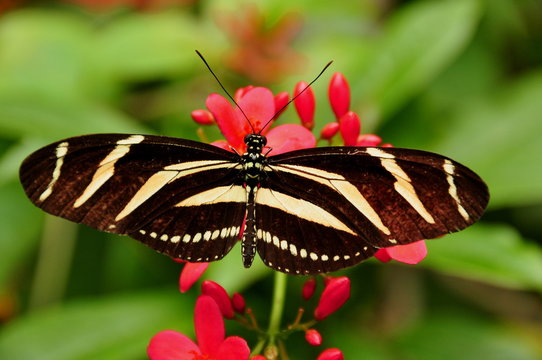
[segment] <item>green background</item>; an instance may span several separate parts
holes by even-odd
[[[142,8],[126,4],[85,7],[74,1],[0,1],[0,359],[144,359],[147,341],[160,330],[171,328],[193,335],[193,307],[198,288],[180,296],[176,286],[181,266],[130,239],[105,234],[46,215],[27,201],[16,176],[22,159],[40,146],[69,136],[101,132],[152,133],[196,139],[198,126],[190,120],[190,111],[204,107],[206,95],[220,90],[193,50],[199,48],[230,90],[251,84],[292,93],[296,81],[312,79],[331,58],[333,66],[313,87],[317,99],[316,131],[333,118],[327,99],[328,81],[334,71],[345,73],[352,90],[352,107],[362,116],[362,133],[375,133],[396,146],[440,152],[474,169],[488,184],[492,199],[483,220],[466,230],[428,243],[429,255],[416,266],[370,261],[343,272],[352,279],[352,297],[340,311],[317,326],[325,338],[322,348],[311,348],[298,333],[286,342],[292,359],[311,359],[326,347],[339,347],[349,359],[542,359],[542,2],[535,0],[298,1],[270,0],[260,2],[209,0],[164,5],[148,0]],[[242,291],[260,323],[266,325],[272,291],[272,272],[258,262],[250,271],[242,268],[238,248],[223,261],[211,265],[205,277],[223,284],[230,292]],[[313,307],[299,296],[304,278],[290,278],[284,324],[292,321],[299,306]],[[242,334],[253,347],[257,339],[232,322],[227,323],[228,334]],[[291,106],[281,118],[284,123],[299,121]],[[220,135],[216,129],[205,128],[206,138],[216,140]]]

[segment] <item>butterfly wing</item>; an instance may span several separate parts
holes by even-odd
[[[478,220],[487,205],[489,197],[487,187],[477,175],[463,165],[440,155],[411,149],[385,148],[332,147],[301,150],[270,157],[266,169],[267,179],[262,185],[263,197],[256,197],[258,219],[271,218],[272,222],[261,220],[258,225],[264,234],[269,233],[272,239],[276,232],[280,232],[278,246],[272,247],[273,241],[259,241],[258,251],[266,263],[271,262],[273,268],[288,266],[309,273],[332,270],[354,264],[373,254],[377,248],[406,244],[420,240],[433,238],[465,228]],[[304,257],[283,251],[279,252],[281,241],[284,246],[291,243],[304,248],[309,255]],[[289,223],[295,230],[289,232],[276,224]],[[287,255],[283,261],[279,254]],[[297,215],[290,219],[292,212]],[[372,249],[364,250],[368,246]]]
[[[245,197],[239,172],[238,156],[213,146],[187,140],[157,136],[116,134],[99,134],[71,138],[54,143],[31,154],[23,163],[20,169],[20,178],[26,193],[35,205],[52,214],[105,231],[120,234],[128,234],[157,250],[173,256],[192,261],[201,261],[223,257],[236,241],[245,211]],[[211,209],[218,203],[225,211],[217,211]]]

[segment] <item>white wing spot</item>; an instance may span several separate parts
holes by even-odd
[[[312,252],[309,255],[312,260],[314,261],[318,260],[318,255],[316,253]]]
[[[288,244],[286,240],[282,240],[280,243],[280,247],[283,251],[284,250],[288,249]]]
[[[186,243],[190,242],[191,238],[191,235],[187,234],[186,233],[183,237],[182,241],[184,242],[182,243]]]
[[[295,245],[294,244],[290,244],[289,249],[290,249],[290,253],[294,256],[297,256],[298,252],[297,254],[297,249]]]
[[[152,238],[156,238],[157,237],[157,233],[155,232],[151,232],[150,235]]]
[[[144,230],[139,230],[139,232],[143,235],[147,234],[146,233],[146,231]]]
[[[168,235],[167,234],[163,234],[162,236],[161,234],[160,240],[165,241],[169,240],[168,239]]]
[[[334,261],[338,261],[340,258],[340,256],[339,255],[335,255],[333,258]]]
[[[330,258],[326,255],[325,254],[321,255],[321,260],[324,261],[328,261],[329,259]]]
[[[349,260],[350,258],[350,256],[348,255],[344,255],[343,259],[344,257],[344,260]]]
[[[219,236],[220,234],[220,230],[216,229],[218,230],[215,230],[212,234],[211,238],[212,240],[216,240]]]
[[[193,243],[196,243],[200,241],[202,237],[202,234],[200,233],[196,233],[194,236],[193,241],[192,239]]]
[[[180,241],[181,237],[178,235],[174,235],[176,236],[171,237],[170,241],[173,243],[178,243]]]
[[[209,241],[211,239],[212,233],[211,231],[206,231],[203,236],[203,238],[205,241]]]
[[[306,258],[308,254],[307,255],[307,250],[305,249],[300,249],[300,253],[299,251],[301,257],[304,258]]]
[[[397,240],[393,239],[389,239],[388,241],[393,244],[397,244]]]
[[[228,234],[228,228],[223,228],[220,233],[220,237],[222,238],[226,238]]]

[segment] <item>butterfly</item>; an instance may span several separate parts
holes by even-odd
[[[47,212],[107,232],[128,235],[171,257],[193,262],[207,262],[222,259],[241,238],[243,265],[249,268],[257,252],[267,266],[286,273],[303,275],[330,272],[354,265],[372,256],[378,249],[437,237],[466,228],[481,217],[489,198],[487,186],[473,171],[449,158],[425,151],[397,148],[361,147],[323,147],[298,150],[268,157],[263,151],[266,141],[265,135],[254,133],[245,137],[247,151],[242,155],[207,144],[173,137],[126,134],[94,134],[64,139],[38,150],[26,158],[20,167],[20,179],[26,193],[33,203]]]

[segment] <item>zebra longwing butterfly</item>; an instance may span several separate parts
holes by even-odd
[[[169,256],[193,262],[207,262],[224,258],[242,234],[242,254],[245,267],[250,266],[257,251],[265,264],[273,269],[292,274],[310,274],[329,272],[351,266],[373,255],[377,249],[433,238],[463,229],[478,220],[487,205],[489,196],[487,187],[475,173],[459,163],[437,154],[412,149],[367,147],[329,147],[304,149],[271,156],[261,153],[267,139],[263,135],[251,134],[245,137],[247,152],[241,155],[199,142],[161,136],[114,134],[98,134],[70,138],[53,143],[31,154],[20,167],[20,178],[27,195],[35,205],[52,214],[108,232],[128,235]]]

